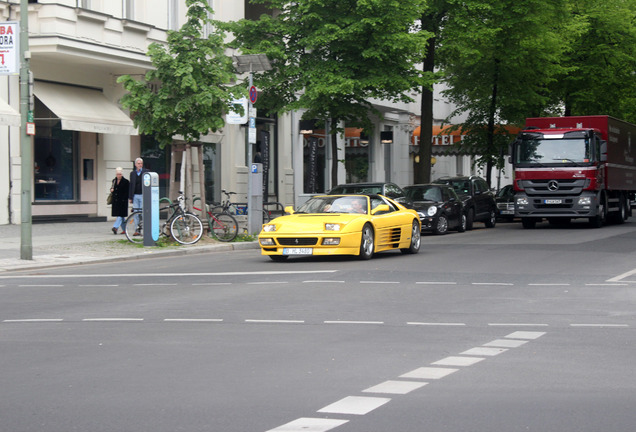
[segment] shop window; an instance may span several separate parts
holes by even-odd
[[[217,148],[216,144],[207,144],[203,146],[203,162],[204,166],[205,188],[206,200],[208,203],[213,202],[219,202],[223,199],[220,195],[220,183],[218,178],[220,171],[220,158],[217,152]]]
[[[369,146],[368,141],[365,143],[361,142],[360,138],[356,136],[347,136],[345,144],[345,157],[346,183],[356,183],[368,181],[369,161]]]
[[[34,195],[35,201],[71,201],[76,200],[76,186],[77,182],[76,165],[77,145],[74,132],[62,130],[59,121],[54,124],[36,124],[36,135],[34,141]]]
[[[325,138],[321,137],[309,136],[303,135],[303,159],[304,181],[303,192],[309,194],[325,192],[325,171],[326,163]]]

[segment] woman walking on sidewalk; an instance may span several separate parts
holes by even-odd
[[[128,215],[128,204],[129,182],[123,175],[123,168],[117,166],[116,171],[116,176],[112,183],[111,191],[113,195],[112,208],[112,216],[117,217],[112,228],[113,234],[117,234],[120,226],[122,227],[122,235],[124,228],[123,223]]]

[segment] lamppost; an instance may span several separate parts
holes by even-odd
[[[28,40],[28,0],[21,0],[20,5],[20,101],[21,123],[20,152],[21,150],[21,238],[20,257],[24,260],[33,260],[32,245],[32,210],[31,201],[32,197],[31,182],[33,178],[33,160],[31,146],[31,138],[27,131],[27,121],[34,121],[28,118],[28,114],[30,105],[29,86],[29,62],[30,56]]]
[[[255,116],[253,112],[253,104],[256,100],[256,91],[253,85],[253,72],[267,71],[272,69],[270,62],[265,54],[248,54],[246,55],[234,55],[235,64],[235,68],[238,73],[242,73],[249,72],[249,90],[250,94],[248,100],[248,124],[245,133],[248,152],[247,158],[248,172],[247,221],[248,233],[253,235],[257,227],[252,227],[252,216],[258,210],[253,207],[252,172],[251,166],[253,162],[252,149],[252,145],[256,143]]]

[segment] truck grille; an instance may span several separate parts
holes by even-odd
[[[522,185],[528,195],[579,195],[587,184],[587,179],[550,179],[548,180],[523,180]]]

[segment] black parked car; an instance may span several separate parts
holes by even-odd
[[[332,195],[351,194],[380,194],[392,199],[409,208],[412,208],[412,202],[407,198],[406,198],[404,190],[394,183],[388,182],[366,182],[364,183],[352,183],[339,185],[330,190],[328,194]]]
[[[497,206],[497,218],[502,220],[511,221],[514,219],[514,199],[515,193],[512,185],[507,185],[502,188],[498,192],[495,197]]]
[[[452,186],[464,203],[464,211],[466,215],[466,229],[471,230],[475,221],[484,223],[486,227],[491,228],[495,226],[497,210],[495,199],[486,182],[483,178],[476,176],[458,176],[456,177],[442,177],[433,182],[437,184],[446,184]]]
[[[408,186],[404,188],[406,195],[413,203],[413,208],[419,213],[421,224],[421,231],[431,231],[435,234],[446,234],[450,228],[464,233],[466,227],[467,216],[463,210],[463,203],[452,187],[446,185],[436,184],[420,184],[418,185]]]

